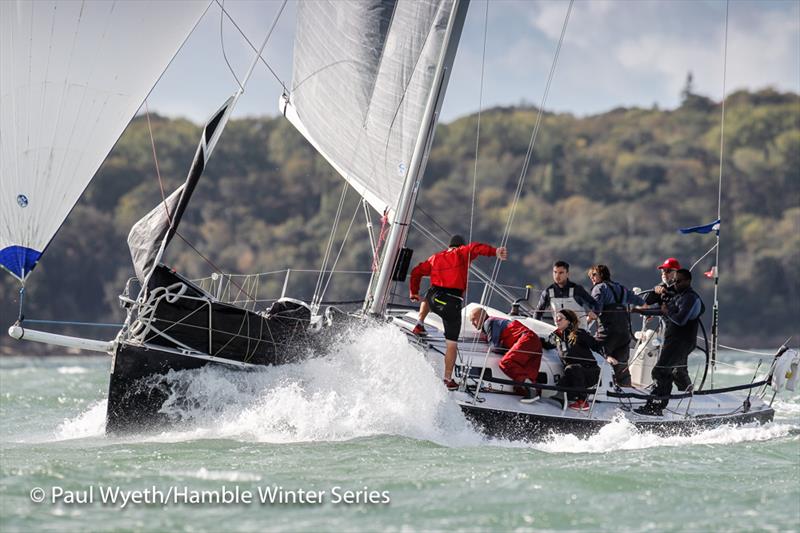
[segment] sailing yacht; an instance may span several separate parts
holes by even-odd
[[[107,432],[116,433],[174,423],[160,408],[172,392],[164,378],[171,372],[220,365],[245,372],[295,361],[309,350],[325,349],[325,331],[352,320],[383,320],[402,330],[437,365],[444,347],[441,323],[431,314],[426,325],[431,333],[423,339],[410,334],[417,314],[391,304],[392,288],[406,279],[412,254],[406,244],[433,137],[469,3],[465,0],[366,0],[354,3],[333,1],[298,3],[292,83],[279,102],[281,112],[383,220],[387,230],[384,243],[375,242],[376,264],[361,310],[348,314],[326,306],[320,293],[309,303],[283,296],[268,309],[224,300],[221,293],[168,267],[162,259],[242,89],[236,93],[207,122],[185,183],[132,227],[128,240],[135,272],[120,298],[128,316],[114,340],[106,341],[60,336],[27,328],[22,316],[9,330],[11,337],[110,353],[112,357],[108,399]],[[83,6],[44,1],[0,4],[2,24],[2,203],[3,223],[0,229],[0,263],[23,284],[119,135],[208,6],[208,2],[126,2],[112,9],[102,3]],[[464,319],[456,371],[462,385],[451,397],[487,434],[534,439],[550,429],[589,434],[620,415],[641,426],[666,431],[688,431],[703,425],[770,421],[775,413],[764,397],[772,374],[730,389],[702,390],[674,396],[681,404],[661,417],[642,417],[631,410],[651,397],[645,389],[616,387],[610,368],[601,357],[601,379],[589,390],[592,409],[576,413],[565,409],[565,390],[557,385],[564,368],[556,351],[545,351],[536,384],[513,383],[500,370],[499,359]],[[519,320],[541,336],[552,332],[553,326],[533,319],[527,302],[497,284],[495,274],[472,273],[514,308],[512,314],[488,307],[489,315]],[[157,38],[140,41],[135,34],[103,31],[132,19],[158,27]],[[55,36],[79,36],[71,47],[44,47],[39,34],[53,27]],[[540,391],[541,400],[523,404],[513,392],[519,385]],[[136,47],[136,61],[122,66],[119,54]],[[100,56],[104,69],[88,68],[81,60]],[[653,347],[644,340],[633,350],[641,355]],[[785,349],[774,358],[797,357]],[[15,126],[14,135],[4,133],[7,123]],[[259,49],[245,81],[260,57]]]

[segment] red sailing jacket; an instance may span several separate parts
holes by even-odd
[[[448,249],[433,255],[426,260],[420,263],[412,270],[410,280],[410,295],[419,294],[421,277],[430,276],[432,286],[446,288],[457,289],[463,292],[466,288],[468,269],[470,263],[479,256],[495,256],[496,248],[486,244],[474,242],[464,246]]]
[[[484,323],[482,330],[487,336],[491,345],[496,348],[503,348],[507,350],[499,363],[500,369],[514,381],[524,382],[527,378],[536,383],[542,354],[542,344],[540,339],[535,333],[520,322],[515,320],[509,320],[493,317],[489,317]]]
[[[503,319],[496,317],[488,317],[483,326],[483,332],[486,336],[486,340],[494,347],[510,350],[523,338],[528,337],[536,344],[535,352],[541,354],[542,349],[541,342],[537,334],[520,322],[516,320]]]

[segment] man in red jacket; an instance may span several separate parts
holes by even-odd
[[[536,333],[517,320],[502,319],[497,317],[490,317],[482,307],[475,307],[470,311],[469,318],[474,327],[484,335],[494,349],[506,352],[499,363],[500,369],[514,381],[522,383],[529,379],[531,383],[536,383],[541,362],[542,352],[542,342]],[[537,391],[520,386],[514,386],[515,392],[530,400],[536,397]]]
[[[423,276],[430,276],[431,286],[420,306],[419,319],[412,333],[418,335],[425,334],[424,321],[430,310],[442,318],[446,343],[444,378],[445,385],[451,390],[458,389],[458,384],[451,378],[457,355],[457,343],[461,328],[461,309],[463,305],[463,294],[466,288],[470,263],[479,256],[495,256],[502,260],[506,260],[508,255],[505,247],[495,248],[486,244],[474,242],[467,245],[461,235],[452,235],[448,249],[433,255],[419,264],[412,270],[410,278],[410,300],[419,301],[420,282]]]

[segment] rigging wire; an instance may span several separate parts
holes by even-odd
[[[152,128],[150,118],[148,103],[146,98],[144,102],[146,120],[149,134],[151,147],[154,159],[155,167],[165,212],[168,220],[171,226],[172,219],[168,204],[166,201],[166,197],[163,182],[161,177]]]
[[[369,212],[369,207],[365,199],[363,197],[361,201],[365,217],[366,226],[370,243],[370,246],[373,253],[373,257],[377,255],[377,250],[376,241],[374,236],[373,225]]]
[[[725,349],[742,353],[760,356],[763,357],[772,357],[774,354],[770,352],[760,352],[732,347],[721,344],[718,345]],[[718,361],[717,364],[724,365],[735,366],[735,364],[729,363],[722,361]]]
[[[479,96],[475,146],[475,151],[469,226],[469,235],[468,242],[472,242],[473,238],[474,220],[475,202],[477,186],[481,121],[482,115],[483,87],[484,89],[486,48],[488,29],[489,7],[489,0],[486,0],[485,4],[482,53],[480,75]],[[485,369],[488,361],[488,356],[492,349],[488,346],[486,354],[478,383],[475,389],[474,401],[476,401],[480,391]],[[464,303],[468,302],[469,290],[470,270],[469,257],[466,266],[467,281],[464,292]],[[474,352],[480,338],[480,334],[473,339],[472,347]],[[458,354],[461,359],[461,353],[459,349]],[[471,370],[466,370],[468,376]],[[461,365],[466,367],[463,360]],[[471,367],[471,359],[469,362]]]
[[[414,213],[419,212],[426,216],[440,231],[448,237],[452,234],[449,230],[443,227],[433,216],[428,213],[421,207],[417,206]],[[432,240],[436,244],[441,244],[445,246],[446,242],[441,242],[437,240]],[[432,231],[430,235],[433,235]]]
[[[225,0],[222,0],[220,16],[220,22],[219,26],[220,36],[220,45],[223,57],[228,67],[231,74],[235,80],[238,86],[243,90],[244,88],[241,82],[234,71],[228,59],[225,48],[224,41],[223,23],[224,19],[225,10],[224,8]]]
[[[472,186],[472,191],[470,211],[469,230],[468,242],[472,242],[473,237],[475,202],[477,189],[478,168],[482,109],[483,95],[485,71],[486,48],[488,29],[489,0],[485,1],[485,8],[482,55],[481,62],[478,107],[476,132],[474,164]],[[468,298],[469,283],[467,283],[467,288],[465,289],[464,300],[466,302]],[[469,282],[470,272],[468,263],[467,266],[467,281]]]
[[[689,271],[691,271],[706,257],[713,251],[718,248],[718,243],[715,243],[706,253],[693,263],[691,267],[690,266]]]
[[[221,4],[219,0],[215,0],[215,1],[225,15],[237,30],[253,51],[259,53],[259,49],[252,43],[230,14],[224,7],[224,0]],[[258,59],[263,63],[276,80],[281,86],[285,92],[288,92],[287,86],[281,79],[265,59],[259,54]],[[268,40],[276,26],[279,19],[286,5],[288,0],[284,0],[273,22],[267,35],[267,40]]]
[[[326,292],[334,274],[336,271],[336,267],[340,258],[354,223],[356,217],[359,211],[358,203],[355,208],[352,216],[332,266],[331,266],[327,281],[319,296],[319,301],[316,305],[317,309],[318,309]]]
[[[501,246],[506,246],[508,241],[516,210],[531,160],[534,146],[541,124],[544,113],[544,109],[558,62],[574,1],[570,0],[564,20],[558,43],[548,76],[545,88],[538,111],[537,117],[520,174],[508,217],[501,241]],[[494,291],[494,286],[496,279],[499,274],[501,262],[498,257],[495,261],[490,280],[480,302],[483,304],[490,299],[491,295]]]
[[[324,254],[319,276],[316,284],[312,299],[312,310],[315,314],[317,309],[317,300],[321,300],[323,296],[322,290],[324,276],[323,273],[326,269],[334,243],[336,230],[337,230],[349,186],[347,181],[344,181],[342,191],[333,222],[331,226],[331,230]]]

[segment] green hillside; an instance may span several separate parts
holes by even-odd
[[[573,280],[586,284],[585,269],[593,263],[609,264],[614,278],[629,286],[650,287],[659,280],[655,267],[669,255],[689,266],[714,245],[713,235],[679,235],[677,228],[710,222],[716,218],[719,171],[720,104],[698,95],[687,94],[680,109],[621,109],[580,119],[568,114],[545,114],[516,214],[509,246],[512,259],[501,268],[501,282],[516,286],[549,284],[551,262],[562,258],[573,264]],[[766,347],[799,332],[800,289],[800,97],[766,90],[731,94],[726,103],[722,199],[721,292],[722,342]],[[224,272],[242,273],[319,268],[342,190],[342,181],[283,118],[234,120],[227,128],[180,228],[182,237]],[[138,118],[128,128],[29,279],[25,307],[28,318],[118,322],[123,318],[116,299],[132,272],[125,239],[131,225],[161,200],[146,120]],[[473,234],[478,241],[497,242],[506,222],[537,113],[535,108],[495,108],[482,113]],[[418,220],[444,238],[449,231],[468,234],[474,170],[477,115],[439,126],[419,201]],[[199,138],[199,127],[186,121],[151,117],[160,172],[168,193],[184,180]],[[343,235],[355,211],[354,225],[337,266],[344,270],[369,270],[372,259],[362,211],[352,190],[345,201],[339,235]],[[178,237],[166,254],[166,262],[192,278],[209,275],[214,268]],[[0,280],[4,329],[16,318],[18,284],[10,275]],[[332,299],[363,298],[364,278],[343,282],[335,277]],[[711,308],[713,283],[699,274],[713,264],[710,255],[696,267],[695,285]],[[312,294],[317,276],[299,273],[292,276],[292,294],[306,298]],[[410,242],[416,263],[438,249],[413,229]],[[277,278],[261,290],[278,292],[284,278]],[[5,351],[21,348],[3,334]]]

